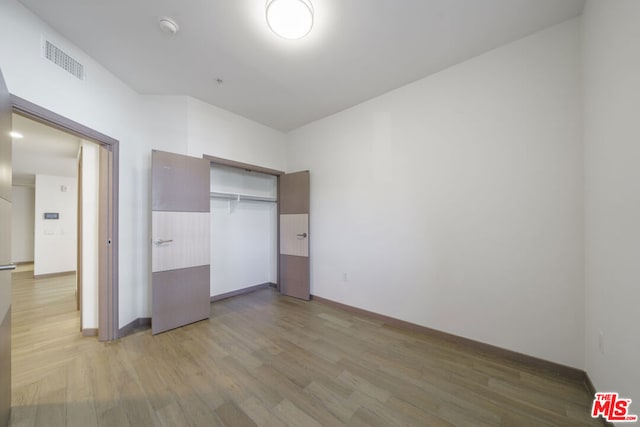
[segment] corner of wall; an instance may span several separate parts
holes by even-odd
[[[637,41],[640,37],[640,2],[629,0],[606,2],[587,0],[582,18],[584,117],[583,128],[585,188],[585,322],[586,326],[585,353],[587,372],[599,390],[615,391],[635,402],[640,401],[640,370],[636,367],[640,356],[640,341],[634,338],[640,335],[640,311],[636,305],[640,297],[638,260],[640,256],[640,233],[636,225],[640,212],[637,184],[640,180],[640,171],[637,166],[640,154],[637,106],[640,99],[640,51],[637,47]]]

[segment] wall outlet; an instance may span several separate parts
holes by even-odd
[[[342,276],[343,283],[344,282],[348,282],[348,275],[345,271]]]
[[[605,353],[605,348],[604,335],[603,331],[599,331],[598,336],[598,346],[600,353],[604,355]]]

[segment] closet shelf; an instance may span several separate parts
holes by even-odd
[[[277,198],[273,197],[269,197],[249,195],[236,193],[216,192],[210,192],[210,198],[226,200],[233,201],[255,201],[262,202],[277,203]]]

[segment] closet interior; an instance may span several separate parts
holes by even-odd
[[[210,294],[212,299],[244,289],[258,285],[277,282],[277,192],[277,177],[273,175],[212,163],[210,172],[211,244],[211,267]]]

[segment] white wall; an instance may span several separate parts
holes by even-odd
[[[35,228],[34,251],[34,275],[39,275],[75,271],[77,263],[77,186],[75,177],[63,177],[37,174],[36,178],[35,195]],[[59,214],[59,219],[55,220],[43,219],[46,212]]]
[[[75,121],[115,138],[120,141],[120,289],[120,324],[125,324],[139,316],[141,303],[136,294],[137,287],[145,287],[148,276],[146,270],[133,262],[136,254],[147,251],[147,242],[142,240],[143,234],[140,230],[139,214],[146,206],[140,203],[140,193],[146,193],[137,179],[139,174],[147,174],[149,164],[139,159],[138,148],[141,142],[137,133],[136,122],[139,118],[139,96],[80,50],[45,24],[15,0],[0,0],[0,65],[10,92]],[[40,44],[44,34],[85,65],[86,80],[80,81],[55,65],[41,57]]]
[[[99,278],[98,261],[98,232],[99,228],[98,219],[99,173],[99,145],[82,140],[81,144],[83,152],[82,163],[82,245],[82,329],[91,329],[98,328],[98,282]]]
[[[181,97],[163,97],[141,96],[128,87],[95,61],[45,24],[15,0],[0,0],[0,66],[10,92],[116,139],[120,141],[120,174],[119,293],[120,327],[137,318],[150,316],[150,219],[149,182],[151,149],[156,148],[186,154],[200,155],[207,153],[284,170],[284,134],[214,107],[195,107],[197,117],[192,120],[186,118],[190,110],[187,104],[199,105],[201,102]],[[86,79],[82,82],[40,56],[41,35],[45,35],[85,65]],[[194,135],[193,140],[183,129],[194,129]],[[162,133],[164,129],[172,129],[176,132],[170,135]],[[179,140],[182,134],[187,138],[187,142]]]
[[[211,198],[211,297],[269,282],[277,283],[277,203],[257,201],[231,201]],[[276,199],[277,194],[277,177],[259,173],[249,172],[235,168],[212,166],[211,171],[211,192],[251,195]]]
[[[278,170],[284,171],[286,167],[286,154],[285,135],[281,132],[193,98],[188,98],[188,154],[199,157],[205,154]]]
[[[161,150],[198,157],[206,154],[279,170],[285,170],[285,135],[281,132],[222,109],[187,96],[169,96],[145,95],[140,97],[142,114],[141,129],[148,146]]]
[[[34,227],[35,195],[35,188],[26,186],[12,186],[12,242],[11,253],[13,262],[32,262],[34,259]]]
[[[583,206],[579,68],[579,21],[573,20],[500,48],[290,133],[288,137],[288,171],[311,170],[311,241],[312,294],[577,368],[584,368]]]
[[[640,132],[639,125],[640,77],[640,2],[633,0],[621,0],[613,2],[587,1],[583,19],[584,49],[584,80],[585,108],[584,113],[585,169],[587,325],[586,330],[586,369],[599,391],[618,391],[623,397],[632,399],[631,413],[640,413],[640,310],[640,230],[638,223],[640,216]],[[603,334],[602,351],[599,344],[599,333]]]
[[[184,96],[169,96],[145,95],[140,97],[142,112],[142,126],[141,133],[147,141],[147,145],[155,149],[187,155],[188,135],[188,97]]]

